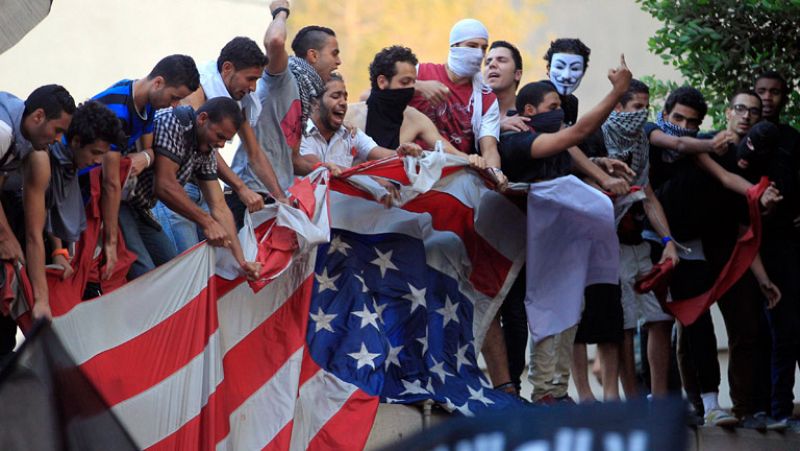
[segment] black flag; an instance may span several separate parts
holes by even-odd
[[[95,388],[71,358],[48,322],[40,321],[35,325],[17,353],[0,372],[0,449],[5,451],[26,450],[134,450],[138,448],[130,436],[114,415]]]

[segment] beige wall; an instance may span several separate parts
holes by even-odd
[[[100,91],[119,79],[143,77],[161,57],[173,53],[185,53],[194,57],[199,63],[216,57],[221,47],[232,37],[238,35],[248,36],[259,42],[270,19],[267,0],[55,0],[50,15],[15,46],[0,56],[0,88],[24,97],[39,85],[56,82],[66,86],[77,100],[82,100]],[[579,37],[592,48],[591,65],[584,82],[577,92],[584,110],[597,101],[607,89],[606,70],[618,61],[618,53],[624,52],[635,75],[656,73],[674,79],[675,74],[647,51],[646,42],[657,26],[656,22],[640,10],[632,0],[557,0],[542,2],[541,11],[545,18],[531,30],[529,42],[521,43],[537,60],[526,62],[526,80],[535,80],[545,75],[542,57],[550,40],[556,37]],[[301,9],[304,2],[297,0],[292,7]],[[490,34],[501,36],[504,30],[490,30]],[[449,28],[450,24],[436,24],[437,28]],[[347,60],[347,49],[343,47],[343,57]],[[494,3],[486,0],[487,8]]]

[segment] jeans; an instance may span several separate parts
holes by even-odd
[[[192,247],[203,239],[202,232],[194,222],[169,209],[166,205],[159,201],[153,209],[153,213],[158,221],[161,225],[165,234],[172,242],[176,250],[179,254]],[[189,198],[199,207],[207,212],[209,211],[207,203],[206,203],[198,186],[187,182],[184,189]]]
[[[121,202],[119,214],[119,225],[124,237],[127,248],[136,254],[137,258],[129,270],[128,279],[132,280],[140,276],[175,257],[177,252],[173,244],[155,220],[143,212],[136,211],[125,202]]]

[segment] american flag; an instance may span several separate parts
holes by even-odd
[[[463,161],[437,153],[422,159],[393,159],[365,165],[327,182],[320,176],[297,183],[293,191],[299,207],[273,206],[258,213],[240,235],[248,254],[264,264],[265,281],[249,284],[235,275],[230,253],[201,244],[161,267],[99,298],[79,303],[76,296],[59,293],[57,277],[51,280],[55,329],[70,354],[142,449],[359,449],[365,445],[379,401],[409,403],[429,398],[466,415],[517,401],[490,389],[475,360],[487,327],[524,260],[524,218],[518,209],[465,168]],[[375,176],[396,180],[403,194],[401,205],[387,209],[374,200],[365,178]]]

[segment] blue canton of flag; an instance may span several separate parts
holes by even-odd
[[[382,402],[408,404],[430,399],[464,415],[471,415],[487,408],[501,408],[521,403],[517,398],[491,388],[478,366],[473,331],[473,306],[471,301],[459,291],[459,282],[426,264],[426,252],[422,240],[398,233],[364,235],[333,228],[331,242],[318,248],[307,340],[311,356],[321,367],[370,394],[380,396]]]

